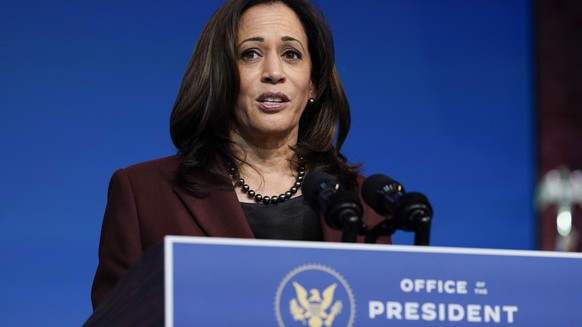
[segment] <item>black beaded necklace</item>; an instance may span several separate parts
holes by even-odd
[[[248,197],[255,200],[255,202],[259,203],[268,204],[275,204],[283,202],[292,197],[298,190],[301,186],[305,175],[305,165],[298,165],[298,172],[296,180],[291,188],[283,194],[270,196],[264,196],[253,191],[243,178],[239,178],[236,184],[237,187],[241,187],[242,192],[247,194]],[[229,173],[235,179],[235,169],[230,162],[227,162]]]

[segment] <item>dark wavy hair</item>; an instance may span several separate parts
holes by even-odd
[[[225,167],[225,162],[235,163],[245,158],[236,158],[232,151],[229,136],[232,126],[235,105],[239,93],[240,79],[237,66],[237,35],[240,18],[247,9],[260,4],[284,4],[293,10],[302,24],[308,39],[308,49],[312,62],[311,79],[316,88],[316,101],[305,109],[299,123],[298,143],[293,148],[296,155],[290,164],[295,165],[301,156],[308,171],[320,170],[337,177],[347,188],[356,189],[357,166],[349,164],[340,151],[349,131],[350,123],[349,105],[335,65],[335,58],[332,34],[320,10],[307,0],[231,0],[222,5],[208,21],[200,36],[183,78],[170,118],[170,133],[181,160],[176,182],[200,197],[205,193],[196,186],[196,175],[201,173],[218,178],[228,178],[229,173]],[[238,170],[234,164],[237,178]]]

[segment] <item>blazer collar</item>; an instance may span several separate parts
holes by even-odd
[[[197,197],[181,187],[174,186],[174,190],[181,199],[189,211],[196,222],[208,236],[217,237],[244,238],[255,238],[232,186],[228,180],[223,180],[217,183],[215,178],[212,179],[201,176],[197,181],[199,186],[208,192],[208,196],[201,198]]]

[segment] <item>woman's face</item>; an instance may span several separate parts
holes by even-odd
[[[299,121],[310,97],[314,96],[314,89],[310,79],[311,71],[311,62],[306,34],[298,18],[290,8],[282,4],[267,4],[255,6],[245,11],[239,23],[237,39],[238,53],[237,61],[240,78],[240,90],[235,109],[236,127],[235,132],[248,141],[253,143],[271,140],[278,142],[283,140],[287,143],[295,143],[297,138]]]

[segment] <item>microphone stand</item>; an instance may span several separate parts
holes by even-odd
[[[346,242],[353,243],[357,242],[357,237],[361,224],[361,209],[358,209],[357,203],[339,201],[333,204],[330,210],[327,214],[326,218],[329,224],[334,228],[342,230],[342,242]]]
[[[362,224],[361,215],[362,211],[356,195],[350,192],[342,191],[343,192],[338,192],[331,197],[329,208],[325,214],[326,222],[333,228],[342,230],[342,242],[355,243]]]
[[[414,246],[429,246],[431,222],[431,217],[421,212],[416,213],[423,216],[415,219],[416,223],[414,229],[406,229],[397,226],[395,219],[388,218],[371,229],[369,229],[364,225],[360,232],[361,235],[365,235],[365,243],[376,243],[377,239],[382,236],[391,236],[399,229],[410,231],[411,230],[415,232],[414,241]]]
[[[428,246],[429,244],[430,233],[431,221],[431,217],[425,216],[420,218],[417,222],[416,226],[414,242],[414,245],[419,246]]]
[[[341,219],[343,220],[342,227],[342,242],[356,243],[357,237],[359,231],[360,223],[360,218],[355,213]]]
[[[393,220],[391,219],[385,219],[384,221],[375,226],[371,229],[368,229],[367,226],[363,226],[361,234],[365,235],[365,243],[376,243],[377,239],[382,236],[391,236],[397,229]]]

